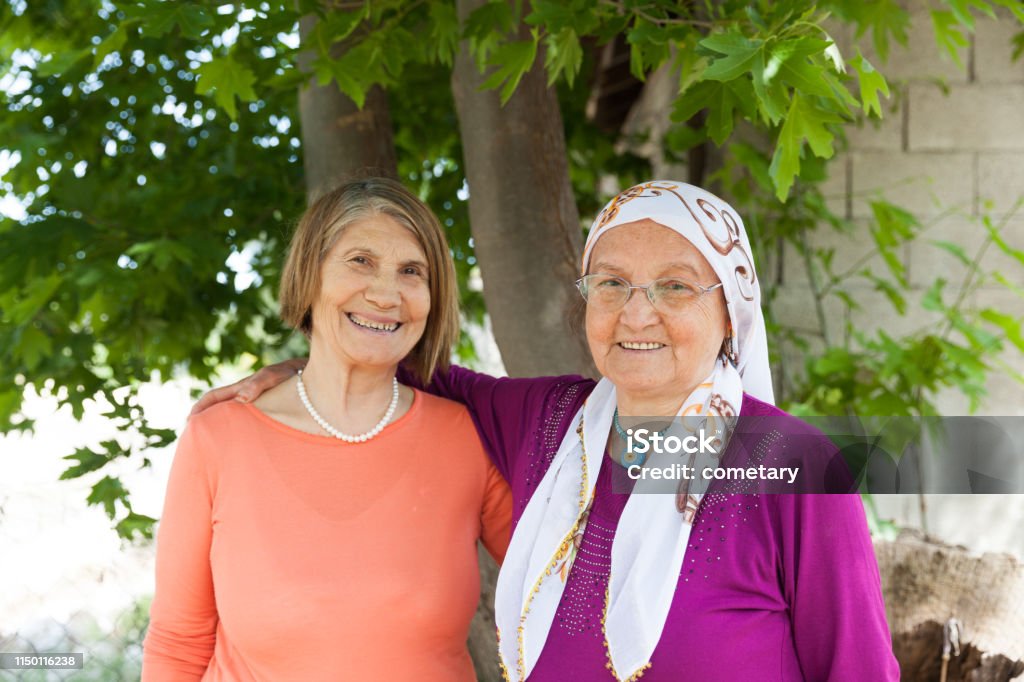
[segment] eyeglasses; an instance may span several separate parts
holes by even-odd
[[[702,296],[722,286],[721,282],[708,287],[680,278],[660,278],[647,285],[634,285],[619,277],[605,274],[591,274],[581,278],[575,283],[582,296],[589,304],[602,311],[609,312],[622,308],[628,301],[634,289],[645,290],[648,298],[653,307],[660,312],[669,314],[682,312],[689,308]]]

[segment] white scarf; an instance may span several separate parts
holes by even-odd
[[[574,537],[583,533],[617,403],[614,384],[602,378],[574,419],[545,475],[539,483],[515,529],[497,584],[496,605],[500,660],[510,680],[525,680],[534,668],[547,639],[576,551]],[[679,415],[736,417],[745,391],[771,403],[773,397],[759,287],[742,221],[728,204],[701,189],[680,182],[654,181],[628,189],[609,202],[592,226],[583,258],[584,274],[595,242],[610,228],[647,218],[676,231],[702,251],[723,284],[738,357],[736,364],[718,361],[710,377],[685,399]],[[675,592],[699,495],[690,495],[691,514],[678,513],[676,496],[664,494],[632,495],[623,510],[612,546],[610,575],[603,624],[608,661],[617,680],[629,680],[647,667],[663,630]]]

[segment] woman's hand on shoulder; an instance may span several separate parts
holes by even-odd
[[[266,391],[294,376],[298,370],[304,368],[307,362],[307,358],[295,358],[264,367],[252,375],[232,384],[213,389],[205,393],[193,407],[189,415],[191,417],[216,404],[233,399],[239,402],[247,403],[253,401]]]

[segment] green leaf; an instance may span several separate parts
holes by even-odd
[[[149,37],[158,37],[162,36],[178,26],[185,37],[192,39],[199,39],[205,31],[215,25],[212,17],[204,7],[186,1],[176,1],[147,5],[141,17],[143,21],[141,27],[143,35]]]
[[[759,41],[752,41],[737,33],[727,33],[709,36],[698,43],[703,47],[726,56],[715,58],[704,71],[701,78],[705,80],[729,81],[752,70],[757,57],[761,52],[763,43]]]
[[[14,349],[16,355],[20,355],[27,369],[32,372],[39,367],[41,362],[52,355],[52,343],[50,337],[31,324],[23,328],[20,341]]]
[[[932,10],[931,17],[936,40],[940,47],[944,48],[956,65],[963,69],[964,65],[960,52],[968,48],[970,42],[963,28],[952,11],[946,11]]]
[[[980,313],[980,317],[998,327],[1005,333],[1008,340],[1016,347],[1020,350],[1024,351],[1024,333],[1022,333],[1022,318],[1013,316],[996,310],[991,308],[987,308]]]
[[[1014,48],[1012,55],[1012,59],[1014,62],[1018,61],[1024,52],[1024,31],[1021,31],[1013,37],[1012,41]]]
[[[1024,24],[1024,3],[1021,3],[1020,0],[991,0],[994,5],[1005,8],[1011,11],[1019,23]]]
[[[545,64],[548,74],[548,87],[552,86],[564,72],[569,88],[573,86],[574,80],[580,69],[583,58],[583,53],[578,36],[572,28],[563,28],[558,34],[548,37]]]
[[[24,324],[33,318],[50,300],[61,284],[62,280],[61,276],[55,272],[48,275],[31,280],[25,288],[21,300],[11,306],[5,311],[7,320],[16,326]]]
[[[463,30],[463,37],[468,40],[470,53],[474,58],[479,68],[483,71],[491,51],[499,45],[505,35],[511,32],[515,26],[513,8],[510,3],[505,0],[495,0],[477,8],[470,13],[465,22]]]
[[[451,66],[458,48],[459,34],[459,24],[455,6],[446,2],[437,2],[430,5],[431,30],[431,43],[434,48],[434,54],[441,63],[447,66]]]
[[[884,200],[872,200],[870,205],[877,227],[876,241],[881,249],[897,246],[913,238],[920,227],[920,222],[913,214],[896,205]]]
[[[959,261],[965,265],[970,266],[972,262],[962,247],[952,242],[940,240],[931,240],[930,243],[937,247],[946,251],[956,257]]]
[[[975,26],[974,18],[971,12],[971,6],[988,14],[990,18],[995,19],[996,17],[986,2],[980,2],[977,0],[945,0],[945,4],[949,6],[952,13],[958,22],[969,31],[973,33]]]
[[[257,96],[252,86],[257,80],[252,71],[245,66],[237,62],[229,55],[215,59],[200,66],[197,71],[199,78],[196,84],[196,93],[202,95],[213,93],[215,101],[234,121],[237,117],[236,96],[243,101],[254,101]]]
[[[856,366],[855,359],[847,350],[837,347],[833,347],[826,350],[825,354],[814,362],[813,367],[814,372],[819,375],[824,376],[837,374],[842,375],[848,374],[855,370]]]
[[[50,55],[49,59],[39,63],[36,69],[36,73],[40,76],[47,77],[62,74],[73,66],[90,53],[88,48],[77,50],[70,50]]]
[[[326,48],[325,54],[329,54],[330,47],[348,38],[361,23],[366,16],[366,7],[362,9],[350,12],[341,12],[333,11],[327,14],[326,20],[318,23],[316,28],[323,31],[316,36]]]
[[[555,33],[568,28],[587,33],[594,28],[592,12],[587,11],[591,6],[591,2],[581,6],[580,2],[569,2],[562,0],[534,0],[530,3],[532,11],[523,21],[530,26],[545,26],[550,33]]]
[[[137,23],[138,19],[127,19],[119,24],[117,29],[105,38],[96,48],[93,63],[93,69],[97,69],[106,56],[112,53],[120,51],[126,43],[128,35],[128,28]]]
[[[1018,249],[1013,247],[1003,238],[998,229],[993,223],[989,216],[983,217],[983,223],[994,244],[1005,254],[1011,257],[1024,267],[1024,250]]]
[[[884,63],[888,57],[890,36],[903,45],[907,45],[907,30],[910,24],[910,14],[901,4],[900,0],[872,0],[846,3],[844,8],[857,24],[856,38],[861,37],[867,30],[871,30],[875,50]]]
[[[744,106],[744,99],[737,94],[735,87],[740,81],[726,83],[715,81],[704,81],[698,83],[682,95],[677,98],[672,116],[672,121],[685,122],[702,109],[707,108],[708,116],[705,125],[709,136],[720,147],[728,138],[733,129],[736,110]]]
[[[65,480],[79,477],[87,473],[99,469],[105,465],[110,461],[110,457],[106,454],[97,453],[88,448],[79,448],[72,454],[64,457],[65,460],[77,461],[78,463],[65,470],[60,476],[60,480]]]
[[[820,66],[813,65],[803,58],[789,60],[781,64],[778,70],[778,78],[782,80],[805,95],[812,95],[828,99],[834,98],[835,94],[829,86],[826,74]]]
[[[879,98],[879,91],[888,99],[890,93],[887,83],[883,75],[875,69],[871,63],[858,51],[857,55],[850,62],[857,73],[861,102],[864,113],[870,115],[873,111],[878,118],[882,118],[882,110]]]
[[[489,61],[490,65],[496,67],[492,73],[486,78],[482,85],[482,89],[494,89],[501,86],[501,104],[505,104],[513,94],[522,77],[532,66],[536,57],[537,47],[536,40],[509,41],[494,50]]]
[[[883,293],[893,306],[899,315],[904,316],[907,310],[906,301],[900,290],[890,282],[884,278],[878,277],[867,271],[865,275],[874,285],[875,290]]]
[[[837,115],[819,108],[807,97],[798,93],[794,93],[791,105],[778,138],[770,169],[770,173],[776,188],[776,195],[780,201],[785,201],[795,178],[799,172],[803,144],[805,140],[814,154],[823,158],[831,158],[834,153],[832,145],[834,134],[825,126],[843,122]]]
[[[671,58],[671,49],[669,41],[669,31],[650,22],[638,20],[634,21],[626,36],[627,43],[630,47],[630,73],[640,81],[644,81],[648,73]]]
[[[773,125],[777,124],[785,114],[788,103],[787,91],[776,79],[773,83],[767,73],[767,68],[764,61],[764,52],[760,49],[756,54],[751,68],[753,88],[757,97],[758,103],[765,119]]]
[[[193,254],[186,246],[175,240],[169,239],[160,239],[136,244],[126,250],[125,254],[137,260],[141,263],[151,263],[159,271],[166,271],[175,261],[190,265],[193,259]]]
[[[942,278],[938,278],[927,291],[922,299],[922,307],[926,310],[937,312],[945,312],[945,307],[942,300],[942,291],[947,282]]]
[[[108,517],[113,518],[116,512],[116,502],[120,501],[124,502],[128,496],[127,491],[120,480],[109,476],[108,475],[93,485],[90,493],[87,499],[88,504],[102,506]]]
[[[116,529],[119,536],[125,539],[131,540],[138,536],[147,539],[153,539],[153,529],[156,523],[156,519],[130,511],[128,515],[117,524]]]

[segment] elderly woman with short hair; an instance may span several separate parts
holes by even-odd
[[[427,207],[399,183],[381,178],[350,182],[316,201],[299,223],[282,276],[281,313],[284,321],[309,336],[311,355],[304,371],[248,404],[225,402],[191,419],[178,444],[157,541],[156,591],[144,651],[142,678],[147,682],[194,680],[475,679],[466,641],[479,596],[477,539],[500,561],[507,546],[511,508],[508,487],[484,453],[465,406],[401,385],[395,375],[401,361],[420,383],[446,366],[459,328],[454,270],[440,224]]]
[[[818,443],[798,456],[813,467],[834,454],[823,437],[800,440],[814,430],[774,407],[759,284],[742,220],[728,204],[702,189],[678,182],[654,181],[628,189],[609,202],[590,229],[578,285],[587,302],[585,324],[589,347],[602,378],[598,383],[578,377],[499,379],[455,367],[432,382],[431,389],[467,405],[493,462],[512,485],[514,534],[498,580],[496,603],[500,661],[507,679],[539,681],[590,680],[893,680],[898,678],[882,601],[879,576],[860,500],[854,495],[742,495],[712,486],[705,494],[631,494],[612,487],[623,466],[620,420],[643,416],[697,415],[730,424],[737,415],[772,419],[772,432],[731,435],[725,456],[735,447],[757,452],[764,461],[785,461],[794,443]],[[278,379],[271,370],[242,388],[250,392]],[[240,390],[236,386],[210,397],[219,400]]]

